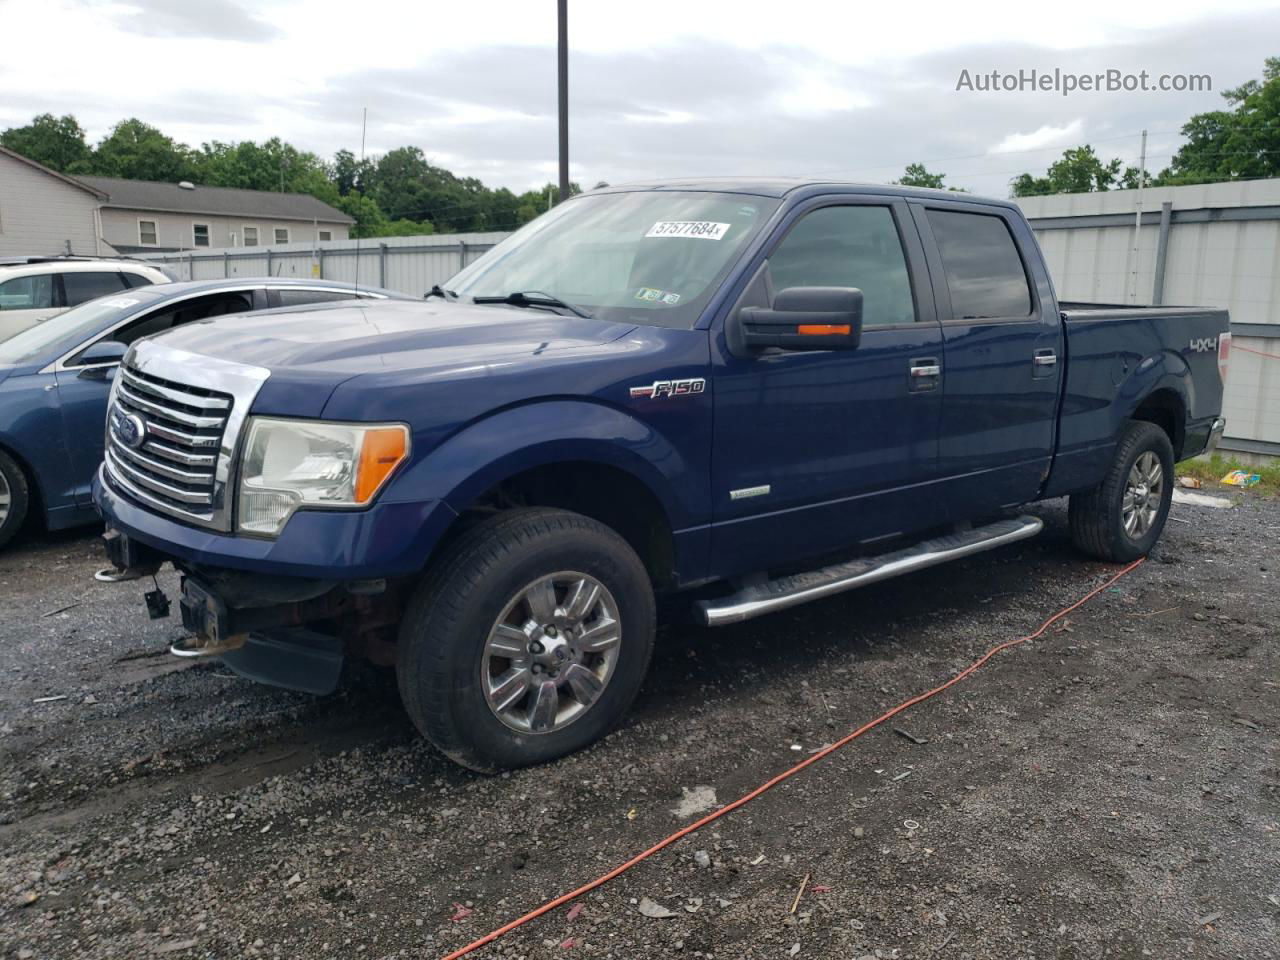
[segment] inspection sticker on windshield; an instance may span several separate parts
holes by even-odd
[[[116,298],[104,299],[99,302],[104,306],[108,306],[116,308],[123,308],[133,306],[141,302],[136,299],[124,297],[118,297]]]
[[[726,223],[699,221],[660,221],[655,223],[644,236],[648,238],[655,237],[683,237],[713,240],[721,240],[728,230],[731,224]]]

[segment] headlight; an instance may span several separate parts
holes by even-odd
[[[409,429],[401,424],[353,424],[265,418],[251,418],[240,476],[238,530],[252,533],[276,536],[294,511],[301,507],[332,508],[357,508],[369,504],[396,467],[409,456]]]

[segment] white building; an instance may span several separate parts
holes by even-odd
[[[114,178],[85,176],[75,178],[108,197],[101,205],[102,236],[119,252],[129,254],[338,241],[348,239],[353,219],[311,195]]]
[[[44,256],[70,254],[91,256],[112,252],[101,243],[102,232],[99,220],[99,209],[108,196],[96,188],[56,172],[0,146],[0,256],[37,255]]]
[[[353,219],[311,195],[101,177],[64,175],[0,146],[0,255],[104,255],[307,244],[348,240]]]

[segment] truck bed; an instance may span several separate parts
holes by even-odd
[[[1099,445],[1099,438],[1114,438],[1139,397],[1157,392],[1178,459],[1202,452],[1213,421],[1221,411],[1222,383],[1219,372],[1219,336],[1229,331],[1228,312],[1222,308],[1130,305],[1060,301],[1059,306],[1064,322],[1067,361],[1060,420],[1059,449],[1052,491],[1060,493],[1093,481],[1111,456],[1111,440]]]

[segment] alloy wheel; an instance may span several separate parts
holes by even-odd
[[[590,575],[568,571],[541,577],[520,590],[499,616],[487,638],[481,665],[481,683],[489,708],[507,726],[519,732],[540,734],[558,731],[580,717],[598,701],[616,668],[622,637],[618,606],[608,588]]]
[[[1163,467],[1157,454],[1149,450],[1139,456],[1130,470],[1122,500],[1122,520],[1125,534],[1134,540],[1141,539],[1151,529],[1160,511],[1165,480]]]

